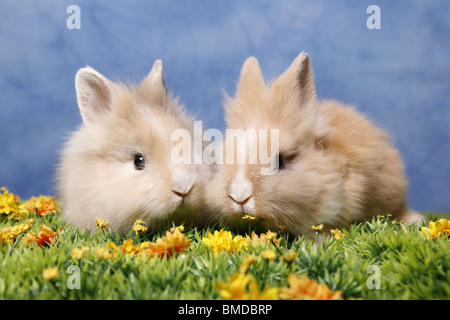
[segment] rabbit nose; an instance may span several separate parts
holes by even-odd
[[[185,187],[187,188],[181,189],[172,189],[172,191],[175,195],[179,196],[184,199],[189,193],[192,189],[193,185],[189,185]]]
[[[247,197],[242,197],[244,196],[239,197],[234,195],[228,195],[233,201],[242,206],[246,204],[249,201],[252,196],[253,195],[251,195]]]

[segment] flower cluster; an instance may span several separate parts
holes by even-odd
[[[299,277],[293,273],[289,273],[288,280],[289,287],[280,288],[280,292],[279,297],[282,299],[305,300],[342,300],[342,291],[333,291],[325,284],[321,284],[305,275]]]
[[[25,221],[25,222],[15,226],[7,226],[2,228],[0,232],[0,243],[13,243],[15,239],[21,236],[27,232],[25,236],[21,238],[22,243],[28,246],[33,244],[37,244],[39,246],[45,246],[56,242],[56,237],[62,233],[61,229],[54,231],[50,228],[44,224],[40,226],[40,230],[37,234],[29,230],[33,227],[34,223],[34,219],[29,219]]]
[[[7,216],[11,219],[20,220],[24,217],[27,211],[24,207],[24,204],[20,204],[20,199],[18,195],[9,192],[9,191],[6,187],[2,187],[0,197],[0,216]]]
[[[324,225],[322,224],[318,224],[320,225],[314,226],[315,225],[311,226],[311,229],[317,232],[319,231],[323,231],[323,229]]]
[[[276,245],[283,239],[279,238],[276,238],[277,234],[278,233],[272,232],[269,230],[268,232],[259,234],[258,236],[253,230],[250,236],[247,235],[246,238],[249,243],[255,246],[258,246],[268,244],[272,242]]]
[[[133,239],[128,239],[123,242],[121,246],[117,246],[114,242],[109,242],[109,248],[112,248],[114,252],[114,257],[117,257],[118,253],[121,252],[128,254],[144,254],[153,256],[157,256],[161,258],[165,256],[170,257],[176,252],[180,252],[189,248],[191,241],[183,233],[184,229],[183,225],[178,227],[171,228],[171,230],[166,232],[166,235],[159,238],[154,242],[147,241],[139,244],[133,244]]]
[[[207,237],[202,238],[203,243],[209,247],[211,247],[216,255],[223,251],[230,252],[234,252],[238,251],[247,247],[247,243],[245,237],[239,236],[233,237],[231,232],[222,229],[219,231],[214,231],[214,234],[208,231]]]
[[[330,231],[332,235],[333,235],[336,240],[338,240],[338,241],[343,239],[345,235],[344,234],[343,232],[338,229],[331,229]]]
[[[53,197],[41,195],[37,197],[32,197],[28,200],[23,203],[21,203],[19,196],[10,192],[6,187],[2,187],[0,197],[0,215],[8,216],[10,220],[22,220],[27,212],[32,212],[37,214],[41,216],[44,216],[50,213],[59,213],[60,210],[56,201]]]
[[[33,227],[34,221],[33,219],[30,219],[26,221],[25,222],[15,226],[7,226],[3,227],[0,231],[0,243],[6,243],[6,244],[14,242],[16,238],[29,230]]]
[[[343,300],[342,291],[333,291],[325,284],[321,284],[305,275],[299,277],[291,272],[288,277],[288,287],[267,287],[260,293],[256,280],[252,278],[250,274],[236,272],[229,278],[228,282],[221,281],[216,286],[219,294],[223,299],[230,300],[276,300],[280,299],[285,300]]]
[[[118,254],[114,254],[110,251],[111,247],[106,248],[102,247],[97,247],[92,249],[99,260],[107,260],[116,259]],[[91,248],[86,246],[83,246],[79,248],[75,248],[71,250],[71,255],[73,259],[79,260],[83,259],[85,256],[91,252]]]
[[[231,276],[227,283],[222,281],[217,284],[217,289],[220,295],[223,299],[230,300],[278,300],[278,288],[274,288],[270,287],[266,288],[261,292],[258,290],[258,286],[256,280],[252,278],[250,274],[245,274],[238,272]]]
[[[443,236],[450,236],[450,220],[442,218],[436,221],[430,221],[429,223],[429,227],[423,227],[421,228],[422,234],[424,234],[427,238],[428,239],[434,239]]]
[[[139,219],[137,220],[136,220],[132,228],[133,232],[134,230],[137,236],[140,232],[144,233],[149,229],[145,226],[145,222],[143,220]]]
[[[97,229],[101,230],[105,230],[107,228],[108,224],[108,223],[104,221],[99,218],[96,218],[95,221]]]
[[[27,245],[37,244],[39,246],[47,246],[56,242],[56,237],[63,233],[61,227],[57,230],[55,231],[51,229],[51,228],[44,224],[40,226],[40,229],[37,234],[31,231],[29,231],[25,237],[23,239],[24,243]]]
[[[40,216],[44,216],[50,213],[59,213],[60,211],[56,201],[53,197],[41,195],[37,197],[32,196],[32,197],[28,200],[24,203],[24,209],[28,212],[34,212]]]

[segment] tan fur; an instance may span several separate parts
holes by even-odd
[[[171,159],[171,151],[174,144],[171,140],[171,133],[177,128],[186,128],[192,132],[193,121],[191,117],[186,115],[177,101],[168,94],[162,74],[162,64],[158,59],[150,73],[139,86],[135,86],[113,83],[90,67],[80,69],[76,77],[76,85],[78,102],[83,119],[83,124],[70,138],[62,151],[61,160],[58,170],[58,188],[63,207],[63,218],[80,229],[89,228],[95,231],[95,219],[99,218],[107,222],[112,230],[122,232],[129,232],[136,219],[141,219],[148,223],[150,227],[157,227],[160,222],[187,218],[198,214],[203,203],[203,181],[207,180],[207,172],[203,165],[174,165]],[[136,170],[133,162],[137,152],[145,156],[145,170]],[[182,197],[176,195],[173,190],[179,190],[193,186],[184,200],[184,205],[180,206]],[[188,216],[177,217],[182,212]]]
[[[386,133],[375,126],[362,115],[353,109],[334,101],[316,101],[313,75],[308,55],[302,52],[280,77],[267,84],[263,80],[258,62],[253,56],[244,63],[235,99],[227,97],[225,108],[228,128],[280,129],[279,151],[286,160],[285,168],[274,175],[260,175],[259,165],[243,165],[231,164],[219,166],[211,184],[207,189],[207,200],[218,219],[234,225],[246,225],[242,218],[243,214],[249,214],[262,219],[264,227],[274,230],[280,225],[286,226],[287,230],[296,235],[313,236],[311,226],[322,223],[328,229],[346,226],[353,222],[376,215],[391,214],[408,222],[420,219],[420,215],[407,209],[405,202],[406,184],[403,165],[398,152],[390,142]],[[233,199],[237,193],[240,200],[249,199],[240,208]]]

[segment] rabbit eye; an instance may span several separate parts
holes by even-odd
[[[133,161],[135,169],[139,170],[143,170],[145,167],[145,159],[142,154],[136,154]]]
[[[280,153],[278,156],[278,166],[279,170],[281,170],[285,168],[285,161],[282,155]]]

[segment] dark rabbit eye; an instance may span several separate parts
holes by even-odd
[[[281,170],[285,168],[285,161],[282,155],[280,153],[278,156],[278,169]]]
[[[134,158],[134,165],[135,169],[139,170],[143,170],[145,167],[145,159],[142,154],[136,154]]]

